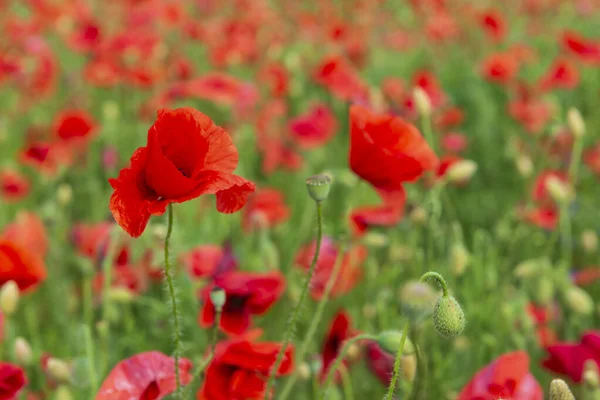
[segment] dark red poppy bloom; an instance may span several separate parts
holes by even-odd
[[[180,255],[180,259],[183,265],[190,275],[195,278],[213,278],[221,274],[237,269],[238,265],[238,261],[234,254],[230,243],[227,242],[222,246],[212,244],[202,245]]]
[[[481,72],[483,77],[488,81],[500,84],[505,84],[514,81],[519,70],[519,63],[512,53],[494,53],[486,58],[482,63]]]
[[[449,169],[456,163],[462,159],[460,157],[449,155],[451,156],[445,156],[441,157],[439,161],[440,161],[436,171],[436,177],[441,178],[443,178]]]
[[[120,362],[114,367],[103,383],[95,399],[100,400],[127,400],[131,399],[150,400],[159,400],[174,392],[176,388],[174,359],[158,351],[141,353]],[[181,358],[178,365],[180,378],[180,382],[184,385],[188,384],[192,378],[192,364],[187,358]]]
[[[389,385],[389,383],[393,374],[393,369],[396,356],[385,351],[375,342],[371,340],[366,347],[366,359],[367,365],[371,371],[383,385]]]
[[[148,146],[137,148],[132,157],[129,166],[121,170],[118,178],[108,180],[114,190],[110,202],[110,209],[115,219],[124,230],[133,237],[139,237],[143,232],[151,215],[163,215],[169,203],[181,203],[206,194],[216,194],[218,212],[233,213],[243,207],[249,194],[253,192],[255,187],[253,183],[233,174],[238,161],[238,153],[228,133],[223,129],[215,125],[209,117],[191,108],[181,108],[174,110],[160,110],[156,121],[148,132]]]
[[[264,398],[266,389],[267,379],[276,361],[277,356],[282,346],[280,343],[270,342],[255,342],[257,334],[251,333],[238,338],[218,343],[215,352],[215,356],[208,367],[203,385],[197,393],[197,400],[260,400]],[[283,360],[276,374],[278,377],[288,375],[293,371],[294,363],[293,359],[294,349],[290,344],[285,350]]]
[[[278,272],[260,273],[233,271],[217,275],[214,279],[214,284],[224,290],[226,295],[226,300],[218,326],[225,332],[232,335],[237,335],[246,331],[251,325],[253,315],[261,315],[267,312],[270,308],[281,296],[285,289],[285,280],[282,274]],[[203,327],[210,327],[215,321],[215,308],[210,298],[211,285],[203,290],[201,296],[204,304],[198,316],[198,323]]]
[[[357,332],[350,327],[352,325],[350,317],[345,311],[341,310],[335,316],[330,326],[322,348],[322,368],[321,379],[325,379],[333,362],[337,357],[343,346],[345,341],[357,335]],[[342,362],[345,367],[349,366],[349,361],[346,357]],[[340,371],[336,371],[336,377],[339,372]]]
[[[558,210],[553,206],[540,206],[524,212],[523,216],[526,221],[543,229],[548,230],[554,230],[558,222],[559,214]]]
[[[561,343],[557,343],[547,348],[548,357],[542,363],[543,366],[553,372],[567,376],[575,382],[581,382],[582,378],[585,360],[593,360],[600,368],[600,331],[586,331],[583,335],[578,343],[573,343],[567,342]]]
[[[449,132],[442,137],[441,144],[442,148],[446,151],[450,153],[460,153],[464,151],[468,146],[468,140],[465,134],[454,132]]]
[[[54,131],[58,139],[67,142],[77,140],[89,139],[96,132],[96,124],[92,117],[86,112],[82,110],[70,110],[61,113],[56,118],[54,122]]]
[[[540,78],[539,87],[543,90],[552,90],[556,88],[561,89],[574,89],[579,83],[580,79],[579,72],[576,65],[568,59],[564,58],[559,58],[552,63],[546,73]]]
[[[485,31],[487,35],[496,41],[501,41],[505,37],[506,33],[506,24],[503,15],[499,11],[494,9],[490,9],[480,14],[479,19],[480,24]]]
[[[328,107],[323,104],[317,104],[312,107],[308,113],[299,116],[291,120],[288,125],[292,137],[299,147],[305,149],[310,149],[322,146],[326,144],[331,139],[335,133],[337,128],[337,123],[334,114]]]
[[[36,252],[28,250],[14,242],[0,239],[0,286],[11,280],[15,281],[21,291],[28,291],[33,289],[45,279],[47,275],[44,263]]]
[[[1,190],[0,195],[5,202],[16,202],[26,197],[30,191],[30,182],[25,176],[14,170],[9,169],[0,170],[0,188]]]
[[[526,352],[522,351],[511,352],[501,356],[476,373],[472,379],[462,390],[458,397],[458,400],[495,400],[499,398],[511,400],[543,400],[543,391],[540,385],[529,371],[529,358]]]
[[[358,74],[350,64],[343,58],[336,56],[331,56],[324,59],[316,69],[314,77],[317,82],[325,87],[336,97],[343,101],[354,100],[362,100],[368,98],[368,92],[366,86],[362,81]]]
[[[19,366],[4,362],[0,362],[0,400],[9,400],[16,399],[19,392],[27,383],[27,379],[24,371]]]
[[[361,278],[362,274],[362,270],[361,266],[368,254],[367,248],[363,246],[357,246],[349,249],[343,256],[338,274],[331,291],[330,296],[337,297],[345,294],[351,291]],[[325,236],[322,240],[321,248],[313,276],[311,280],[310,292],[312,297],[317,300],[322,298],[326,287],[334,268],[337,259],[340,255],[339,246],[332,238]],[[296,264],[305,270],[309,269],[313,257],[316,250],[316,240],[298,250],[296,257]]]
[[[37,254],[42,257],[45,257],[49,248],[49,243],[45,227],[41,219],[35,213],[29,212],[19,212],[16,217],[15,221],[5,226],[3,231],[0,234],[0,238],[17,244],[28,250]]]
[[[286,205],[283,193],[277,189],[271,188],[262,188],[255,193],[250,197],[246,206],[243,211],[242,226],[246,232],[254,228],[270,228],[280,224],[288,220],[290,213],[289,207]]]
[[[377,114],[359,106],[351,106],[350,111],[351,134],[350,155],[350,167],[357,175],[372,185],[383,200],[383,206],[372,206],[359,208],[353,212],[352,219],[355,230],[362,233],[369,225],[393,225],[399,222],[403,214],[406,195],[402,183],[415,181],[427,170],[433,170],[439,161],[415,126],[406,122],[401,118],[383,114]]]
[[[578,33],[573,31],[565,31],[562,36],[562,44],[568,51],[577,56],[580,60],[594,64],[600,63],[600,41],[596,41],[585,37]]]

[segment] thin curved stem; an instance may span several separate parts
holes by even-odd
[[[339,369],[342,381],[343,391],[345,400],[354,400],[354,395],[353,391],[352,382],[348,369],[345,365],[342,364],[340,369]]]
[[[173,323],[173,341],[175,347],[173,353],[175,369],[176,388],[175,393],[175,399],[181,399],[181,385],[180,380],[179,365],[181,338],[181,334],[178,307],[177,298],[173,278],[173,273],[169,258],[169,246],[173,225],[173,214],[172,205],[168,204],[168,213],[167,232],[165,238],[164,254],[165,264],[165,275],[169,297],[170,295]]]
[[[446,282],[444,278],[438,273],[436,272],[431,271],[426,273],[421,276],[420,281],[423,282],[430,278],[432,278],[437,281],[437,282],[440,286],[442,288],[443,296],[447,297],[449,294]]]
[[[396,386],[396,384],[400,369],[400,365],[405,344],[407,338],[408,332],[411,322],[407,321],[402,334],[400,344],[397,352],[396,357],[394,364],[393,373],[388,389],[386,397],[387,400],[392,400],[393,396]]]
[[[325,382],[320,393],[319,398],[320,400],[324,399],[332,380],[344,357],[351,345],[355,343],[360,340],[368,340],[366,339],[374,340],[377,338],[373,335],[369,334],[362,334],[354,337],[346,341],[344,345],[334,361],[331,365],[328,371]]]
[[[264,396],[264,399],[267,399],[273,387],[276,375],[284,358],[285,351],[289,344],[297,322],[300,313],[301,307],[306,297],[317,262],[321,247],[322,235],[322,206],[321,202],[316,202],[317,212],[317,228],[316,249],[299,299],[293,311],[286,328],[283,342],[276,359],[275,363],[271,369]]]
[[[339,252],[332,272],[327,282],[326,286],[308,330],[296,356],[297,364],[302,363],[308,349],[316,332],[325,309],[328,303],[331,292],[334,286],[341,268],[345,254],[346,245],[344,244]],[[285,400],[291,392],[294,385],[297,380],[297,374],[293,374],[288,380],[278,400]]]

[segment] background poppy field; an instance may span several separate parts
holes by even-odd
[[[559,399],[552,378],[564,378],[577,399],[600,399],[600,287],[600,211],[600,2],[593,0],[507,0],[502,2],[455,0],[309,0],[298,2],[255,0],[0,0],[0,399],[72,399],[123,400],[382,399],[392,388],[396,399],[522,400]],[[442,275],[448,290],[440,291],[438,279],[419,281],[430,270]],[[403,352],[394,375],[397,347]]]

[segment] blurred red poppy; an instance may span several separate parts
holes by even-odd
[[[368,254],[367,248],[363,246],[357,246],[349,249],[343,256],[338,274],[331,291],[330,296],[335,297],[343,295],[351,291],[358,282],[362,275],[362,270],[361,266]],[[323,297],[325,289],[333,271],[336,261],[340,253],[339,245],[336,244],[332,238],[326,236],[322,238],[321,248],[313,276],[311,280],[310,292],[312,297],[317,300]],[[309,269],[313,257],[316,250],[316,240],[298,250],[296,257],[296,264],[305,270]]]
[[[465,134],[460,133],[456,132],[449,132],[442,137],[441,143],[441,147],[446,151],[450,153],[460,153],[464,151],[468,146],[468,140]]]
[[[600,267],[596,266],[590,266],[582,269],[578,270],[572,272],[571,276],[573,283],[579,286],[587,286],[592,284],[600,280]]]
[[[596,64],[600,63],[600,42],[587,38],[576,32],[572,31],[565,31],[562,36],[562,45],[570,52],[578,57],[581,61],[588,62],[592,64]]]
[[[539,134],[548,123],[552,117],[552,107],[543,99],[533,95],[528,87],[520,87],[516,98],[512,100],[508,105],[508,113],[525,128],[529,133]]]
[[[27,379],[24,370],[17,366],[6,362],[0,362],[0,400],[9,400],[16,399],[18,394],[27,383]]]
[[[435,125],[437,129],[441,130],[445,130],[449,128],[453,128],[458,126],[462,124],[464,120],[464,112],[460,108],[456,107],[450,107],[445,109],[438,114],[435,119]]]
[[[256,90],[252,84],[243,81],[229,74],[218,72],[213,72],[194,79],[189,81],[185,84],[185,91],[187,95],[194,98],[198,98],[229,106],[240,104],[246,102],[253,105],[257,99],[257,95]]]
[[[579,83],[580,78],[578,69],[577,69],[576,65],[566,58],[560,58],[555,60],[548,70],[540,79],[539,84],[538,84],[541,90],[552,90],[556,88],[561,89],[574,89]]]
[[[416,72],[413,77],[412,82],[414,88],[419,88],[423,89],[428,96],[431,103],[431,105],[434,109],[439,107],[443,105],[446,101],[447,97],[438,81],[436,77],[432,72],[426,70],[422,70]]]
[[[392,376],[395,359],[395,355],[385,352],[376,342],[372,341],[366,345],[366,362],[370,370],[383,385],[389,385]]]
[[[237,259],[232,251],[231,244],[228,242],[221,246],[212,244],[202,245],[180,255],[180,259],[183,265],[190,275],[195,278],[214,278],[219,275],[237,269],[238,265]]]
[[[552,206],[540,206],[527,211],[523,215],[526,221],[543,229],[550,230],[554,230],[558,222],[559,214],[556,208]]]
[[[557,335],[551,324],[558,319],[560,314],[560,310],[556,304],[550,304],[546,306],[540,305],[530,302],[526,307],[527,313],[533,322],[535,327],[536,335],[540,346],[544,348],[555,343],[558,339]]]
[[[494,9],[489,9],[479,15],[479,20],[480,24],[488,35],[493,39],[497,41],[503,40],[506,35],[506,24],[503,16],[498,10]]]
[[[325,379],[333,362],[337,357],[343,346],[345,341],[358,334],[352,329],[350,316],[345,311],[341,310],[336,313],[327,333],[322,348],[322,362],[321,379]],[[349,360],[347,356],[341,363],[347,368],[349,364]],[[339,378],[339,371],[336,371],[336,379]]]
[[[585,163],[592,172],[599,176],[600,176],[600,141],[597,144],[585,151],[583,158]]]
[[[10,203],[20,201],[28,195],[30,191],[30,182],[25,176],[14,170],[10,169],[3,169],[0,173],[0,184],[1,192],[0,194],[3,200]]]
[[[6,225],[0,234],[0,238],[15,243],[32,252],[35,252],[43,258],[47,254],[49,247],[48,236],[44,225],[41,219],[35,213],[22,211],[18,213],[14,222]]]
[[[297,143],[300,148],[307,149],[317,148],[324,145],[332,138],[336,131],[337,127],[335,116],[331,110],[323,104],[317,104],[312,107],[308,113],[298,116],[290,121],[288,125],[293,139]]]
[[[403,182],[411,182],[417,179],[427,170],[433,170],[437,165],[438,159],[416,128],[399,117],[374,113],[365,108],[358,106],[351,106],[350,111],[351,134],[350,155],[350,167],[357,175],[372,185],[383,200],[383,206],[363,207],[354,211],[351,219],[356,231],[363,232],[369,225],[393,225],[399,222],[402,216],[406,197],[403,186]]]
[[[264,398],[266,387],[266,379],[275,363],[282,345],[274,342],[255,342],[255,334],[248,334],[236,339],[224,341],[217,344],[214,357],[207,369],[204,382],[197,394],[197,400],[231,400],[235,399],[254,400],[260,400]],[[284,353],[284,357],[275,376],[282,376],[290,374],[293,370],[294,364],[293,358],[294,352],[292,345],[288,345]]]
[[[102,384],[94,400],[127,400],[131,399],[150,400],[159,400],[174,392],[176,388],[174,359],[158,351],[150,351],[135,355],[118,363],[111,371]],[[188,384],[192,378],[192,364],[187,358],[181,358],[178,365],[180,378],[180,382],[184,385]]]
[[[214,284],[224,290],[226,295],[226,299],[218,326],[225,332],[232,335],[237,335],[241,334],[250,328],[252,315],[261,315],[267,312],[281,296],[285,289],[285,280],[282,274],[278,272],[261,273],[234,271],[217,275],[214,279]],[[202,291],[201,295],[203,306],[198,316],[198,323],[203,327],[210,327],[214,323],[216,310],[210,298],[210,292],[213,286],[209,286]]]
[[[55,118],[54,125],[54,133],[56,134],[57,138],[67,143],[78,140],[80,141],[89,139],[97,130],[96,124],[92,117],[86,112],[82,110],[69,110],[61,113]]]
[[[547,185],[550,178],[558,179],[563,183],[568,184],[569,180],[567,174],[561,171],[551,170],[546,170],[541,173],[536,179],[534,185],[531,196],[533,200],[537,202],[545,205],[552,204],[553,201],[548,191]]]
[[[243,211],[242,226],[245,231],[249,231],[254,228],[264,229],[273,227],[284,222],[289,218],[290,212],[289,207],[286,205],[283,193],[277,189],[269,188],[261,188],[249,197],[248,201]]]
[[[275,97],[281,97],[287,95],[289,90],[289,83],[290,77],[288,71],[284,65],[280,63],[270,63],[261,69],[258,77],[260,81],[264,82],[269,89],[271,95]]]
[[[340,57],[336,56],[331,56],[324,58],[317,68],[314,76],[316,81],[328,89],[334,96],[343,101],[358,100],[363,100],[368,98],[368,92],[366,86],[362,81],[358,74],[347,61]]]
[[[44,263],[36,252],[28,250],[14,242],[0,239],[0,286],[10,280],[15,281],[21,291],[28,291],[33,289],[45,279],[47,274]]]
[[[476,373],[472,379],[462,390],[458,397],[458,400],[494,400],[499,398],[511,400],[543,400],[543,391],[540,385],[529,371],[529,356],[523,351],[510,352],[501,356]]]
[[[585,360],[593,360],[600,368],[600,331],[586,331],[583,335],[578,343],[563,342],[552,345],[547,348],[548,357],[542,363],[543,366],[553,372],[567,376],[575,382],[581,382],[583,373]]]
[[[519,63],[512,53],[494,53],[487,57],[482,63],[481,72],[485,79],[498,84],[506,84],[511,82],[515,79],[519,69]]]
[[[461,157],[451,155],[449,156],[443,156],[440,158],[438,167],[436,171],[436,177],[441,178],[443,178],[451,166],[462,159]]]
[[[110,202],[110,209],[115,219],[124,230],[133,237],[139,237],[143,232],[151,215],[160,215],[165,212],[168,204],[184,202],[205,194],[217,194],[217,211],[225,213],[231,213],[239,210],[244,205],[249,194],[253,192],[255,187],[253,183],[233,174],[238,161],[238,153],[228,133],[222,128],[215,125],[209,117],[191,108],[181,108],[174,110],[160,110],[156,121],[148,132],[148,145],[137,149],[132,156],[129,167],[122,169],[118,178],[108,180],[114,190]]]

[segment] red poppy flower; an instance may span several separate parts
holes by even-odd
[[[600,63],[600,42],[595,41],[584,37],[578,33],[571,31],[565,31],[562,36],[562,44],[567,50],[577,56],[580,60],[594,64]]]
[[[540,78],[539,87],[543,90],[551,90],[556,88],[565,89],[574,89],[579,83],[580,78],[578,69],[569,59],[560,58],[555,60],[546,73]]]
[[[495,400],[499,398],[513,400],[543,400],[543,391],[540,385],[529,371],[529,358],[526,352],[520,351],[504,354],[479,371],[463,389],[459,395],[457,400]]]
[[[71,232],[71,239],[79,253],[93,261],[101,263],[107,252],[112,228],[114,224],[107,222],[87,224],[81,223],[75,224]],[[113,264],[115,266],[124,266],[130,263],[130,254],[129,243],[122,238],[116,247]]]
[[[558,222],[559,214],[555,207],[551,206],[547,207],[541,206],[525,212],[523,215],[526,221],[543,229],[550,230],[554,230]]]
[[[27,379],[23,370],[19,366],[4,362],[0,362],[0,400],[7,400],[16,399],[19,392],[27,383]]]
[[[197,278],[213,278],[221,274],[237,269],[238,265],[237,259],[233,253],[230,243],[226,243],[222,246],[210,244],[199,246],[185,253],[181,254],[179,258],[185,268],[192,277]]]
[[[341,296],[349,292],[358,282],[362,274],[361,266],[368,254],[367,248],[363,246],[358,246],[350,249],[343,255],[342,263],[330,294],[333,297]],[[332,238],[326,236],[322,238],[321,248],[313,276],[311,282],[311,296],[317,300],[321,299],[331,275],[340,251],[339,247]],[[299,250],[296,256],[296,264],[305,270],[309,269],[313,257],[316,250],[316,240]]]
[[[394,77],[388,77],[383,80],[381,86],[381,90],[384,95],[393,106],[400,108],[404,105],[404,102],[407,95],[407,90],[405,82],[401,79]]]
[[[600,142],[589,149],[585,151],[583,158],[585,163],[591,171],[600,176]]]
[[[36,253],[42,257],[46,256],[49,246],[48,239],[45,227],[41,219],[35,214],[31,212],[19,212],[14,222],[5,226],[3,231],[0,235],[0,238],[15,243],[32,252]]]
[[[0,239],[0,286],[11,280],[15,281],[21,291],[28,291],[33,289],[46,278],[47,273],[44,265],[38,254],[34,251],[30,251],[11,241]]]
[[[500,84],[506,84],[514,80],[519,70],[519,63],[512,53],[494,53],[485,59],[482,64],[481,73],[486,80]]]
[[[571,275],[573,283],[579,286],[585,286],[590,285],[600,280],[600,267],[593,266],[591,267],[587,267],[580,270],[574,271]]]
[[[77,25],[68,40],[71,47],[78,52],[89,52],[96,48],[101,42],[102,37],[101,26],[96,22],[85,18],[77,22]]]
[[[387,386],[392,378],[395,356],[385,351],[375,342],[371,340],[366,347],[366,362],[370,370],[381,383]]]
[[[592,360],[600,367],[600,331],[588,331],[583,335],[578,343],[571,343],[567,342],[555,344],[547,348],[548,356],[542,363],[543,366],[553,372],[568,376],[575,382],[581,382],[583,373],[584,364],[586,360]]]
[[[282,63],[270,63],[261,70],[259,74],[259,80],[265,83],[269,89],[272,96],[277,97],[281,97],[287,95],[289,88],[289,81],[290,79],[288,71]]]
[[[259,190],[250,197],[246,206],[243,212],[242,226],[245,231],[249,231],[253,228],[268,228],[273,227],[286,221],[289,217],[290,211],[285,202],[283,193],[276,189],[268,188],[264,188]]]
[[[169,203],[178,203],[190,200],[205,194],[217,194],[217,211],[225,213],[231,213],[239,210],[244,205],[249,194],[254,191],[255,184],[232,173],[238,163],[238,153],[228,133],[223,129],[215,125],[209,117],[191,108],[181,108],[174,110],[160,110],[156,121],[148,133],[148,145],[137,149],[132,156],[129,167],[122,169],[118,178],[108,180],[114,190],[110,202],[110,209],[119,225],[129,234],[134,237],[139,237],[143,232],[151,215],[163,215]]]
[[[550,324],[559,318],[560,310],[556,304],[551,304],[547,306],[541,306],[534,303],[529,303],[526,308],[527,313],[532,320],[535,326],[536,335],[540,346],[544,348],[557,342],[558,338],[556,333]]]
[[[57,116],[54,122],[54,132],[59,139],[66,142],[89,139],[96,131],[96,123],[88,113],[82,110],[70,110],[62,113]]]
[[[450,107],[440,112],[435,119],[435,123],[436,127],[440,130],[444,130],[455,127],[463,123],[464,119],[464,112],[460,108],[456,107]]]
[[[464,151],[468,146],[468,140],[465,134],[455,132],[451,132],[446,134],[442,137],[441,143],[441,147],[446,151],[450,153],[460,153]]]
[[[132,399],[149,400],[159,400],[174,392],[176,388],[174,359],[158,351],[151,351],[135,355],[118,363],[103,382],[95,400],[128,400]],[[187,358],[181,358],[178,365],[180,378],[180,382],[184,385],[188,384],[192,378],[192,364]]]
[[[330,326],[322,348],[322,366],[321,379],[325,379],[329,371],[329,369],[344,345],[344,342],[357,334],[351,327],[351,321],[350,317],[343,309],[336,314]],[[345,367],[349,366],[349,361],[346,357],[342,362]],[[336,379],[338,375],[339,371],[336,371]]]
[[[285,289],[285,280],[282,274],[278,272],[262,273],[233,271],[215,276],[214,284],[225,291],[226,298],[219,324],[220,328],[225,332],[232,335],[237,335],[244,332],[250,327],[252,315],[261,315],[267,312],[270,308],[281,296]],[[198,323],[203,327],[210,327],[215,321],[215,309],[210,297],[211,286],[204,289],[201,296],[204,304],[198,316]]]
[[[442,10],[436,11],[427,19],[425,29],[426,34],[429,40],[433,42],[441,42],[441,43],[449,41],[457,37],[460,32],[459,26],[456,20],[453,16]]]
[[[231,106],[248,100],[247,96],[248,92],[245,88],[253,87],[250,83],[246,83],[231,75],[219,72],[213,72],[187,82],[185,86],[185,90],[188,96],[208,100],[218,104]],[[252,97],[256,100],[256,92]],[[255,89],[250,90],[254,93]],[[246,96],[246,99],[241,98]]]
[[[435,75],[429,71],[419,71],[414,74],[412,81],[413,83],[413,87],[417,88],[418,87],[424,90],[428,97],[431,103],[431,105],[434,109],[439,107],[445,103],[447,97],[437,79]]]
[[[552,107],[542,99],[531,95],[528,88],[522,87],[517,98],[511,101],[508,105],[508,113],[516,120],[529,132],[535,134],[540,133],[550,120],[552,116]]]
[[[5,169],[0,172],[0,184],[1,192],[0,194],[3,200],[7,202],[16,202],[24,198],[29,194],[30,188],[30,183],[27,178],[18,172],[10,169]]]
[[[494,9],[490,9],[480,14],[479,19],[480,24],[488,35],[493,39],[497,41],[502,41],[506,34],[506,24],[503,16],[499,11]]]
[[[314,77],[317,82],[325,87],[336,97],[341,100],[346,101],[364,99],[368,98],[368,92],[365,85],[362,81],[358,74],[347,61],[340,57],[336,56],[331,56],[325,58],[319,65],[316,70]]]
[[[322,104],[318,104],[313,106],[308,113],[297,117],[293,119],[289,122],[289,129],[293,138],[300,148],[307,149],[313,149],[324,145],[332,138],[336,131],[337,127],[337,123],[333,112],[326,106]]]
[[[350,167],[357,175],[371,184],[376,190],[383,201],[383,206],[363,207],[354,211],[351,219],[354,225],[355,230],[362,233],[369,225],[392,225],[397,223],[402,217],[406,195],[402,186],[404,182],[411,182],[417,179],[427,170],[433,170],[438,162],[437,158],[417,129],[412,125],[397,117],[381,114],[376,114],[360,106],[351,106],[350,111],[351,133],[350,156]]]
[[[19,157],[21,162],[25,165],[28,165],[47,175],[53,175],[56,171],[60,162],[57,158],[57,155],[52,146],[49,142],[35,140],[26,144],[26,145]]]
[[[564,172],[560,171],[547,170],[542,172],[536,179],[534,185],[533,190],[531,195],[534,201],[544,204],[552,204],[552,199],[548,191],[547,186],[548,181],[551,177],[557,179],[566,184],[569,182],[568,176]]]
[[[440,178],[444,177],[444,176],[451,166],[462,159],[462,158],[455,156],[450,155],[452,156],[444,156],[440,158],[440,161],[438,167],[436,171],[436,177]]]
[[[98,87],[112,87],[118,84],[121,79],[120,69],[113,60],[100,58],[96,58],[92,59],[85,65],[83,73],[86,81],[92,85]]]
[[[266,381],[275,362],[282,345],[274,342],[255,342],[255,334],[246,335],[239,338],[225,341],[217,344],[214,357],[207,369],[204,382],[197,394],[197,400],[231,400],[235,399],[254,400],[259,400],[264,398],[266,387]],[[290,374],[293,370],[293,348],[291,344],[285,350],[283,360],[275,376],[282,376]]]

